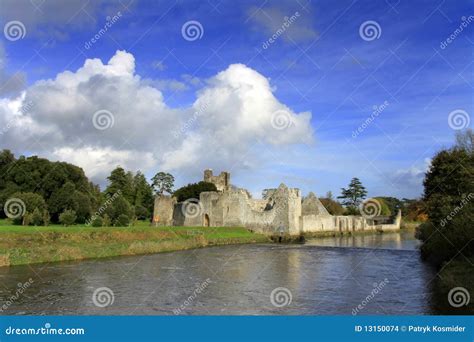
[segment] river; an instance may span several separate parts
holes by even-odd
[[[430,266],[421,261],[413,231],[402,232],[309,240],[304,244],[235,245],[139,256],[10,267],[0,268],[0,297],[4,314],[83,315],[174,315],[248,315],[381,314],[437,314],[433,304],[432,283],[436,274]]]

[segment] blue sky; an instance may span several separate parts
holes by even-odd
[[[164,168],[176,175],[178,185],[199,179],[203,167],[231,171],[233,183],[248,188],[257,195],[262,188],[278,186],[280,182],[322,195],[330,190],[335,194],[355,176],[360,178],[371,196],[417,197],[421,194],[423,174],[436,150],[451,145],[456,131],[448,119],[451,112],[461,116],[463,128],[472,127],[473,99],[473,60],[474,32],[473,1],[238,1],[151,1],[93,2],[71,1],[67,8],[60,1],[33,0],[29,1],[1,1],[0,14],[2,28],[12,21],[21,21],[25,30],[23,39],[11,40],[4,33],[0,46],[3,113],[2,124],[16,120],[0,138],[2,146],[20,154],[36,154],[79,164],[93,180],[101,184],[113,165],[120,164],[130,169],[141,169],[149,175]],[[128,53],[119,63],[134,60],[133,76],[139,77],[139,87],[152,87],[160,93],[141,103],[142,97],[118,91],[107,92],[107,86],[122,89],[119,78],[107,83],[79,83],[74,88],[76,99],[88,96],[101,104],[98,108],[111,108],[127,98],[136,105],[126,112],[113,111],[115,123],[110,129],[90,135],[80,130],[92,114],[70,104],[54,82],[58,74],[68,71],[81,80],[78,71],[88,59],[99,58],[105,66],[118,50]],[[266,78],[274,99],[258,104],[258,96],[237,93],[234,100],[226,97],[223,105],[219,95],[230,84],[233,88],[242,76]],[[198,145],[169,147],[169,120],[189,122],[197,100],[209,93],[211,114],[204,113],[181,138]],[[268,102],[271,108],[285,108],[294,125],[285,131],[264,131],[247,121],[255,107],[255,122],[262,122]],[[182,28],[190,20],[202,25],[201,38],[191,41],[182,36]],[[6,113],[13,103],[24,102],[32,95],[36,99],[32,109],[17,116]],[[114,15],[120,16],[90,48],[84,47]],[[361,24],[375,21],[375,37],[361,33]],[[285,21],[285,17],[294,19],[282,33],[276,33]],[[225,125],[239,124],[232,139],[225,139],[233,129]],[[161,115],[152,116],[162,102],[167,106]],[[87,72],[88,80],[107,76]],[[251,127],[242,129],[240,114]],[[228,70],[232,64],[243,64],[245,68]],[[101,165],[101,171],[91,170],[91,163]],[[277,37],[266,47],[262,47],[272,36]],[[74,91],[60,83],[63,92]],[[65,111],[50,111],[63,105]],[[454,40],[441,46],[453,34]]]

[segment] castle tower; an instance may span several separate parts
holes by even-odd
[[[212,183],[216,186],[217,190],[222,192],[230,189],[230,173],[228,172],[222,172],[217,176],[213,176],[213,172],[212,169],[207,169],[205,170],[204,171],[204,176],[203,180],[206,182]]]

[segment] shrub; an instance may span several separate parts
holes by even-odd
[[[105,227],[110,227],[111,225],[111,221],[110,217],[106,214],[105,214],[102,219],[102,226]]]
[[[144,206],[138,205],[134,208],[135,213],[135,217],[140,220],[145,220],[149,218],[149,212]]]
[[[115,222],[115,226],[124,227],[124,226],[128,226],[130,220],[128,216],[124,214],[120,215],[119,216]]]
[[[189,184],[181,188],[174,192],[173,196],[176,197],[179,202],[181,202],[191,198],[199,199],[200,192],[211,191],[217,191],[216,186],[212,183],[202,181],[198,183]]]
[[[60,214],[59,219],[60,223],[61,223],[65,226],[69,226],[75,223],[77,217],[75,211],[67,209],[62,213]]]
[[[31,222],[34,226],[38,226],[42,225],[43,221],[43,216],[41,212],[38,208],[35,208],[32,214]]]
[[[103,221],[101,217],[100,216],[96,216],[92,221],[91,223],[92,227],[102,227],[103,223]]]
[[[50,222],[50,215],[48,211],[46,209],[43,213],[42,220],[44,226],[48,226]]]

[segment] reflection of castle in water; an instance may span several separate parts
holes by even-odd
[[[230,173],[224,172],[214,177],[212,170],[204,170],[204,181],[213,183],[218,191],[202,192],[199,199],[178,203],[174,197],[166,196],[160,196],[155,199],[154,220],[155,225],[178,226],[243,226],[258,232],[269,234],[283,234],[298,235],[302,233],[325,231],[344,232],[374,230],[391,230],[400,228],[401,215],[400,211],[393,223],[387,223],[384,217],[382,225],[375,219],[370,219],[359,216],[331,216],[313,192],[302,199],[300,190],[296,188],[289,188],[282,183],[277,189],[268,189],[263,199],[253,199],[247,190],[230,186]]]

